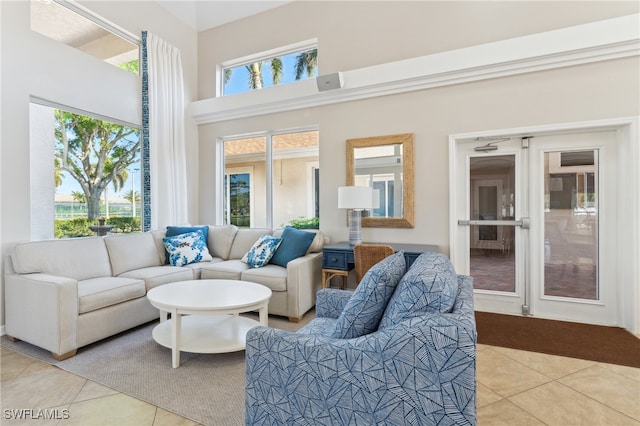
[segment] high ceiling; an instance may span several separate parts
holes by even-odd
[[[279,1],[261,0],[256,1],[242,0],[236,0],[232,1],[224,0],[187,0],[183,1],[175,0],[154,0],[175,16],[187,24],[196,31],[202,31],[269,10],[283,5],[289,3],[294,0],[283,0]]]

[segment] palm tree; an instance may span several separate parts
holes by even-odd
[[[80,203],[86,203],[86,196],[84,192],[76,191],[72,191],[71,195],[74,201]]]
[[[301,53],[296,56],[296,80],[300,80],[303,76],[306,70],[307,77],[312,78],[317,68],[317,49],[312,49]]]
[[[317,49],[312,49],[307,51],[299,53],[296,57],[296,63],[295,68],[296,72],[295,79],[300,81],[306,73],[307,78],[313,77],[317,69]],[[245,66],[249,76],[248,86],[251,90],[260,89],[264,86],[262,71],[265,61],[258,61]],[[280,84],[284,71],[284,64],[281,57],[276,57],[267,61],[271,70],[272,78],[272,84],[276,85]],[[233,68],[228,68],[223,70],[223,84],[227,84],[230,80],[233,72]]]

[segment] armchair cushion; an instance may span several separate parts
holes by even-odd
[[[384,312],[379,325],[380,329],[396,324],[404,319],[431,313],[446,313],[452,311],[458,291],[458,277],[449,259],[443,254],[428,251],[417,258],[400,281]]]
[[[406,269],[406,264],[403,251],[399,251],[376,264],[367,272],[342,311],[336,322],[332,337],[336,338],[347,339],[362,336],[377,330],[381,318],[389,300]]]

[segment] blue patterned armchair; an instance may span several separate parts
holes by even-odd
[[[422,255],[405,274],[403,269],[394,274],[393,262],[403,262],[401,253],[379,268],[372,268],[355,291],[324,289],[317,293],[316,318],[296,333],[261,326],[252,329],[247,333],[246,356],[246,425],[316,424],[321,425],[436,425],[476,425],[476,331],[473,305],[472,278],[456,274],[447,258],[437,254]],[[367,287],[367,278],[371,291],[360,290]],[[451,287],[443,289],[443,283]]]

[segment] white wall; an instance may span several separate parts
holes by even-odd
[[[0,1],[2,53],[1,68],[0,190],[2,202],[0,209],[0,248],[3,259],[16,242],[29,240],[32,235],[30,188],[30,163],[29,97],[37,97],[48,101],[135,124],[141,124],[140,85],[138,77],[67,46],[58,43],[30,30],[30,16],[29,1]],[[122,2],[90,1],[82,4],[126,31],[139,36],[143,29],[158,35],[181,50],[187,95],[186,104],[195,98],[197,69],[197,34],[181,22],[174,19],[161,7],[152,2]],[[188,160],[193,167],[189,178],[190,182],[189,207],[191,212],[197,212],[197,133],[195,125],[190,119],[187,126]],[[0,324],[4,324],[4,273],[0,290]]]
[[[413,229],[363,228],[363,240],[438,244],[443,253],[449,253],[448,135],[455,133],[639,115],[638,56],[608,61],[432,89],[201,125],[199,129],[201,171],[200,181],[214,182],[214,170],[203,167],[215,158],[214,142],[216,138],[243,133],[294,127],[318,125],[320,130],[321,229],[334,241],[345,240],[348,234],[343,212],[337,209],[337,187],[345,185],[346,167],[344,154],[346,139],[410,132],[415,134],[416,221]],[[314,37],[318,38],[320,74],[343,71],[530,34],[637,13],[638,3],[629,2],[296,2],[262,14],[199,34],[199,95],[202,100],[214,95],[215,65],[220,62]],[[211,222],[214,218],[215,199],[207,189],[208,200],[201,192],[200,222]],[[261,34],[254,38],[245,34]]]

